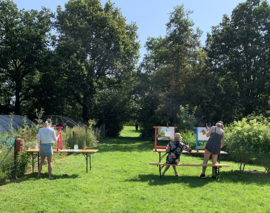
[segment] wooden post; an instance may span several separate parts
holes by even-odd
[[[17,160],[18,156],[17,158],[16,146],[16,142],[14,139],[14,172],[13,176],[16,180],[17,176],[16,178],[17,168]]]

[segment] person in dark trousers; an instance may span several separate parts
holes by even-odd
[[[136,132],[138,129],[138,127],[139,125],[137,121],[135,124]]]

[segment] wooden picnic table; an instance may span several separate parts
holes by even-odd
[[[166,149],[162,149],[160,148],[158,149],[153,149],[154,152],[158,152],[159,154],[159,162],[161,162],[161,160],[165,157],[167,153],[166,154]],[[204,154],[205,152],[205,150],[193,150],[190,152],[189,152],[185,150],[181,152],[183,153],[181,154]],[[220,151],[220,154],[228,154],[228,153],[224,151]],[[161,153],[165,153],[165,154],[161,156]]]
[[[165,148],[156,148],[158,149],[153,149],[154,152],[158,152],[159,154],[159,161],[158,163],[152,162],[148,164],[152,165],[156,165],[159,166],[159,170],[160,176],[161,178],[161,171],[164,166],[168,164],[164,163],[161,163],[161,160],[167,155],[166,150]],[[193,150],[190,152],[189,152],[185,150],[182,151],[182,154],[204,154],[205,152],[205,150],[201,150],[201,149],[199,150]],[[177,166],[215,166],[217,165],[211,164],[181,164]],[[221,166],[220,161],[218,161],[219,163],[217,167],[216,172],[216,173],[218,179],[219,172],[219,168],[223,166],[229,166],[226,164],[222,165]],[[220,154],[228,154],[228,153],[224,151],[220,151]],[[162,156],[161,153],[164,153]]]
[[[184,151],[183,149],[182,154],[204,154],[205,152],[205,150],[193,150],[190,152],[189,152],[185,150]],[[166,149],[155,149],[157,150],[153,149],[154,152],[160,152],[158,153],[165,152],[166,152]],[[228,154],[228,153],[224,151],[220,151],[220,154]]]
[[[90,169],[91,171],[91,154],[98,152],[98,149],[80,149],[76,150],[72,149],[65,149],[61,150],[61,149],[58,150],[54,148],[53,151],[53,153],[76,153],[83,154],[86,160],[86,171],[88,174],[88,161],[89,159]],[[39,165],[39,149],[30,149],[28,150],[24,150],[28,153],[31,153],[32,155],[32,172],[34,172],[34,158],[35,158],[34,154],[37,154],[38,160],[38,167]]]

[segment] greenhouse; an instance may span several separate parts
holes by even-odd
[[[25,117],[18,115],[0,115],[0,132],[4,133],[5,132],[9,132],[11,127],[11,123],[14,130],[16,130],[23,125],[24,121],[25,122],[29,125],[33,122]]]

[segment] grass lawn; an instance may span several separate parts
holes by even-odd
[[[157,166],[151,166],[148,162],[158,162],[158,154],[152,151],[155,142],[141,140],[134,127],[125,127],[119,138],[108,138],[98,146],[99,152],[92,155],[92,170],[87,173],[85,171],[85,159],[82,155],[74,154],[53,163],[53,180],[48,180],[47,166],[43,168],[42,178],[36,179],[37,172],[28,175],[14,182],[0,186],[0,212],[118,212],[243,212],[270,212],[270,175],[263,173],[254,174],[234,172],[239,167],[236,163],[224,161],[220,163],[228,163],[230,167],[221,168],[219,181],[212,181],[210,168],[206,170],[207,179],[200,179],[201,167],[177,167],[180,177],[175,177],[172,168],[160,180]],[[181,163],[202,163],[202,158],[184,154],[181,158]],[[246,170],[253,170],[264,171],[263,167],[250,166],[246,165]]]

